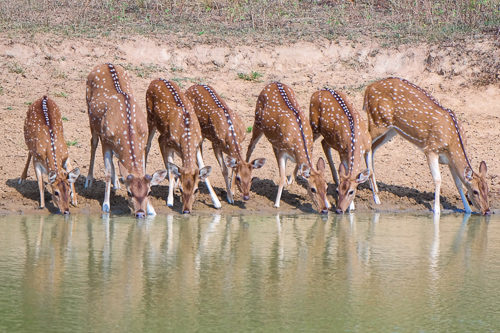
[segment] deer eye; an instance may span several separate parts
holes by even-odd
[[[199,189],[200,188],[196,188],[194,191],[194,194],[198,193]]]
[[[354,194],[354,190],[350,190],[348,193],[348,195],[353,195]]]
[[[474,190],[473,193],[475,195],[479,195],[479,192],[476,190]]]
[[[316,193],[317,192],[316,188],[312,188],[310,189],[312,193]]]
[[[55,190],[54,193],[55,196],[59,196],[60,195],[59,191]]]
[[[131,191],[127,190],[127,195],[130,197],[132,197],[132,195]]]
[[[236,176],[235,180],[238,182],[241,182],[241,180],[240,176]]]

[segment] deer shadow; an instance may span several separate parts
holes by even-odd
[[[432,211],[434,206],[434,192],[420,191],[414,188],[404,186],[389,184],[383,182],[377,181],[377,184],[380,192],[385,191],[393,194],[401,198],[407,198],[413,200],[415,203],[420,204]],[[443,209],[444,209],[460,212],[464,210],[459,208],[450,202],[446,197],[440,196],[440,203]],[[365,189],[371,191],[368,181],[364,183],[359,185],[359,189]]]
[[[11,179],[8,179],[5,184],[10,187],[13,188],[21,194],[24,198],[32,200],[38,203],[38,207],[40,202],[40,198],[38,184],[37,180],[29,180],[27,179],[23,180],[21,184],[18,184],[19,178],[15,178]],[[51,194],[45,190],[45,207],[39,209],[47,209],[50,213],[55,214],[60,213],[59,209],[53,204]]]
[[[278,186],[272,180],[266,179],[261,179],[255,176],[252,181],[251,191],[259,195],[268,198],[273,204],[276,197]],[[314,209],[311,203],[303,203],[304,197],[297,194],[292,193],[287,190],[285,185],[281,196],[281,200],[289,205],[294,207],[305,213],[313,213],[318,210]],[[300,180],[297,180],[297,183],[302,186],[304,186]]]

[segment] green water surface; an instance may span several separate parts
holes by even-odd
[[[0,332],[494,332],[500,330],[500,217],[445,215],[435,221],[431,215],[384,214],[335,216],[331,214],[327,219],[316,215],[276,216],[159,216],[153,219],[139,220],[126,216],[110,217],[75,215],[66,218],[62,216],[0,216]]]

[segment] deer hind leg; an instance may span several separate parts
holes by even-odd
[[[92,136],[90,142],[91,147],[91,151],[89,167],[89,171],[84,186],[86,189],[92,187],[95,156],[97,147],[99,140],[99,136],[96,134],[92,133]]]
[[[380,198],[379,200],[378,191],[379,193],[378,187],[376,183],[375,174],[373,169],[372,156],[372,152],[370,149],[369,151],[365,153],[365,162],[367,167],[370,171],[370,185],[373,195],[373,197],[375,204],[380,205],[381,203]]]
[[[276,198],[275,201],[274,207],[279,208],[280,206],[280,201],[282,193],[286,180],[286,165],[287,159],[285,154],[284,153],[280,153],[275,149],[273,149],[276,156],[277,161],[279,169],[279,175],[280,179],[279,181],[279,185]]]
[[[332,155],[332,148],[327,144],[326,140],[323,139],[321,142],[324,152],[330,166],[331,171],[334,181],[335,185],[339,186],[339,181],[338,174],[336,170]]]
[[[23,171],[21,176],[18,181],[18,184],[21,184],[23,180],[25,180],[27,178],[28,170],[32,156],[31,152],[28,152],[28,157]]]
[[[439,166],[439,158],[438,154],[434,153],[427,153],[426,156],[434,182],[435,186],[434,212],[434,214],[440,215],[440,194],[441,180],[441,176]]]
[[[473,211],[472,210],[466,197],[463,191],[462,182],[459,177],[458,174],[454,168],[450,167],[450,171],[452,175],[453,179],[458,190],[462,201],[464,206],[465,214],[469,214]]]
[[[264,133],[263,132],[263,131],[256,127],[254,122],[253,132],[252,130],[252,136],[247,150],[246,161],[247,162],[251,161],[250,160],[251,155],[257,143],[260,139]]]
[[[113,188],[114,192],[115,191],[121,188],[120,184],[118,180],[118,176],[115,169],[114,163],[111,163],[111,176]]]
[[[44,185],[42,173],[42,168],[43,168],[39,163],[34,161],[34,167],[38,185],[39,189],[40,199],[40,203],[39,208],[42,209],[46,206],[45,205],[44,190],[45,190]]]
[[[103,147],[103,153],[105,172],[105,194],[103,203],[102,208],[103,212],[108,213],[110,212],[110,198],[111,186],[112,174],[113,164],[112,157],[113,159],[113,154],[111,150]]]
[[[233,204],[234,204],[234,194],[232,190],[232,182],[230,178],[229,177],[228,167],[226,165],[224,161],[223,154],[222,150],[220,148],[216,148],[214,144],[213,147],[214,153],[219,164],[226,184],[227,198],[228,203]],[[232,174],[231,177],[232,179]]]
[[[210,196],[215,208],[219,209],[221,208],[221,204],[215,192],[210,184],[208,177],[205,178],[205,183],[209,191]],[[202,156],[201,151],[199,148],[196,155],[199,169],[201,169],[205,166],[203,160]]]

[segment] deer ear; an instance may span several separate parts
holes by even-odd
[[[173,175],[177,178],[181,177],[178,166],[170,162],[167,162],[167,165],[166,165],[169,172],[173,173]]]
[[[325,169],[325,162],[323,158],[321,157],[320,157],[317,162],[317,169],[318,171],[323,172]]]
[[[464,177],[469,183],[472,180],[473,176],[473,171],[468,165],[466,168],[465,166],[464,173]]]
[[[54,171],[50,171],[48,175],[49,184],[53,184],[55,181],[57,177],[57,173]]]
[[[307,165],[304,163],[300,165],[299,169],[299,173],[302,177],[306,178],[306,179],[310,177],[311,172],[311,168]]]
[[[480,164],[479,170],[481,177],[486,177],[487,170],[487,166],[485,162],[486,161],[482,161]]]
[[[347,171],[345,166],[344,163],[341,162],[339,166],[339,176],[341,177],[345,177],[343,178],[347,177]]]
[[[79,168],[74,168],[68,175],[68,179],[69,183],[74,183],[77,179],[80,174],[80,172]]]
[[[167,175],[167,170],[158,170],[153,174],[150,185],[152,186],[160,184],[166,177]]]
[[[369,169],[365,169],[364,171],[358,174],[356,181],[358,184],[363,183],[367,181],[370,175],[370,171]]]
[[[266,159],[264,158],[257,158],[259,159],[254,159],[251,163],[251,165],[253,169],[258,169],[265,165]]]
[[[210,166],[206,166],[199,170],[199,176],[201,181],[205,181],[207,177],[208,177],[211,172],[212,168]]]
[[[226,160],[225,162],[227,167],[230,168],[235,168],[237,165],[237,161],[234,157],[228,156],[226,156]]]

